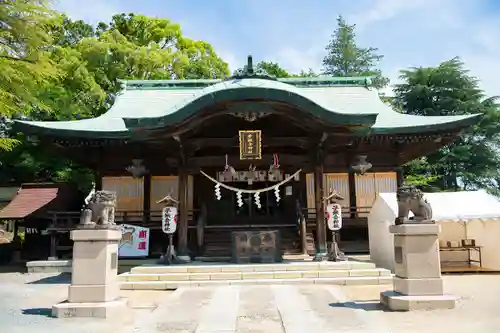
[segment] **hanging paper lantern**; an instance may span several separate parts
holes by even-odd
[[[259,208],[261,208],[260,197],[260,193],[258,192],[257,191],[254,195],[255,205],[256,203],[257,208],[261,209]]]
[[[242,192],[238,191],[236,194],[237,199],[237,203],[239,207],[242,207],[243,205]]]
[[[222,197],[221,195],[220,184],[217,183],[215,186],[214,192],[216,197],[216,199],[220,201]]]
[[[331,204],[326,205],[325,216],[326,222],[330,230],[335,231],[340,230],[342,227],[342,223],[341,208],[339,204],[335,203]]]
[[[165,233],[170,234],[175,233],[177,224],[177,208],[173,206],[167,206],[162,209],[162,231]]]
[[[279,188],[277,185],[274,189],[275,196],[277,204],[279,202],[281,198],[280,197]]]

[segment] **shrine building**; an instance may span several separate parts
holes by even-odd
[[[378,192],[394,192],[403,181],[401,166],[411,160],[431,153],[451,142],[465,129],[479,121],[479,115],[443,116],[418,116],[399,113],[381,100],[378,91],[372,87],[370,77],[345,77],[275,78],[254,69],[250,56],[247,65],[225,80],[137,80],[123,81],[123,88],[110,109],[100,117],[70,121],[15,121],[14,130],[36,137],[42,145],[57,154],[73,160],[95,171],[96,189],[117,191],[116,222],[147,227],[151,230],[150,257],[159,256],[164,250],[166,237],[161,230],[161,206],[157,201],[169,194],[178,201],[178,225],[175,238],[178,255],[207,258],[230,258],[231,230],[279,230],[283,253],[326,253],[331,236],[324,223],[324,199],[332,190],[341,197],[343,226],[339,234],[340,248],[348,253],[367,250],[368,231],[366,218]],[[78,221],[80,212],[59,212],[55,211],[48,232],[64,232],[72,229]]]

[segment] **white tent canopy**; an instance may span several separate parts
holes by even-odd
[[[477,245],[481,246],[482,260],[482,266],[491,269],[500,270],[500,228],[500,201],[495,197],[482,190],[476,191],[429,193],[424,193],[424,197],[431,205],[433,212],[433,218],[441,227],[441,233],[438,239],[444,243],[449,241],[458,243],[463,239],[474,239]],[[389,231],[389,226],[393,225],[398,212],[398,206],[395,193],[380,193],[375,201],[368,218],[370,250],[371,258],[378,266],[393,270],[394,260],[394,241],[393,236]],[[441,261],[452,261],[467,258],[467,252],[442,252]]]
[[[478,191],[449,192],[431,193],[424,193],[424,197],[431,205],[433,213],[433,219],[437,221],[442,220],[459,220],[500,218],[500,201],[494,196],[489,194],[483,190]],[[397,216],[398,208],[396,197],[396,193],[380,193],[379,195],[393,211]]]

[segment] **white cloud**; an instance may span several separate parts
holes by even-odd
[[[272,17],[261,16],[262,2],[237,14],[231,26],[225,23],[223,9],[215,9],[207,11],[199,6],[185,13],[188,7],[170,8],[159,14],[180,23],[187,36],[202,39],[211,43],[219,55],[228,62],[232,71],[242,66],[248,53],[253,53],[255,61],[265,60],[277,62],[291,72],[310,69],[320,70],[325,47],[335,27],[335,17],[341,13],[351,23],[357,23],[357,35],[360,45],[377,47],[385,57],[380,66],[384,73],[396,84],[400,69],[415,66],[434,66],[455,56],[460,56],[473,75],[479,78],[483,87],[488,94],[500,95],[497,79],[500,75],[500,25],[500,14],[485,10],[488,0],[338,0],[334,4],[321,4],[290,0],[284,1],[277,0],[272,2]],[[160,1],[149,0],[148,5],[117,0],[87,0],[58,0],[57,8],[68,13],[72,17],[94,22],[107,21],[117,12],[140,12],[145,14],[160,13]]]
[[[416,66],[434,66],[457,55],[465,62],[465,66],[471,70],[471,74],[479,78],[482,86],[488,95],[500,95],[500,87],[497,82],[500,75],[500,34],[500,14],[485,20],[484,13],[485,1],[479,0],[370,0],[368,6],[360,7],[356,10],[345,9],[341,14],[345,16],[349,23],[356,23],[358,40],[361,45],[378,47],[381,54],[386,56],[380,65],[382,70],[391,80],[392,84],[397,83],[400,69]],[[316,32],[308,32],[317,37],[308,45],[295,47],[291,38],[288,44],[274,53],[274,58],[288,69],[294,71],[310,67],[319,69],[324,52],[324,47],[329,39],[323,37],[334,30],[330,25],[330,31]],[[318,34],[324,38],[317,38]]]

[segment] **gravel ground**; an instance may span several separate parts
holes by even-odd
[[[39,332],[44,333],[106,333],[121,330],[127,332],[128,328],[132,328],[136,317],[140,317],[149,313],[156,308],[157,304],[167,296],[170,292],[153,292],[141,291],[133,293],[126,291],[122,291],[122,296],[129,298],[129,303],[131,307],[135,308],[131,317],[120,318],[119,320],[109,320],[78,318],[64,319],[58,319],[50,317],[52,305],[56,304],[66,299],[68,290],[69,276],[38,273],[25,274],[19,273],[0,273],[0,332],[19,333]]]
[[[359,311],[375,312],[384,320],[393,331],[406,333],[421,332],[460,333],[464,332],[491,333],[500,332],[500,275],[495,274],[444,275],[446,293],[460,297],[456,308],[452,310],[418,311],[410,312],[383,312],[378,307],[379,293],[389,289],[385,286],[370,287],[372,286],[343,287],[342,290],[350,301],[354,301],[352,307]]]
[[[446,292],[461,297],[457,308],[453,310],[402,312],[388,312],[381,310],[378,303],[380,291],[388,290],[387,286],[355,286],[349,287],[327,286],[242,286],[236,289],[225,290],[229,287],[187,289],[169,297],[170,292],[154,291],[123,291],[122,296],[129,298],[129,305],[134,308],[132,315],[116,320],[86,319],[77,318],[65,319],[50,318],[50,307],[66,298],[68,277],[43,274],[0,273],[0,332],[19,333],[39,332],[44,333],[79,333],[184,332],[203,333],[216,332],[217,325],[234,325],[230,332],[253,333],[286,333],[343,332],[347,333],[368,332],[415,333],[425,332],[456,333],[468,332],[489,333],[500,333],[500,297],[500,275],[482,275],[444,276]],[[220,319],[210,320],[211,316]],[[307,327],[307,332],[301,332]]]

